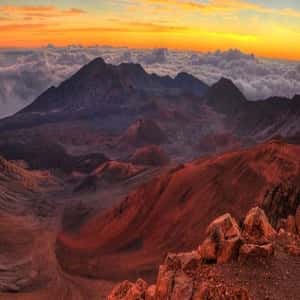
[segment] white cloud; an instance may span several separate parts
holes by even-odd
[[[91,47],[71,46],[64,48],[57,48],[50,45],[46,48],[33,50],[4,51],[0,52],[0,117],[14,113],[35,99],[39,94],[52,85],[57,85],[95,57],[101,56],[109,63],[118,64],[122,62],[130,62],[141,63],[148,72],[174,76],[181,71],[191,73],[208,84],[212,84],[222,77],[230,77],[245,94],[251,100],[266,98],[274,95],[291,97],[295,94],[300,92],[300,63],[257,58],[253,55],[244,54],[238,50],[220,51],[204,53],[173,51],[165,49],[143,50],[95,46]]]

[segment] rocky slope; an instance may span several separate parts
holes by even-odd
[[[277,232],[268,221],[264,211],[257,207],[249,210],[240,228],[235,219],[229,214],[222,215],[213,221],[206,230],[206,238],[196,251],[176,254],[169,253],[159,270],[155,285],[148,285],[144,280],[138,279],[135,283],[125,281],[116,286],[108,297],[107,300],[129,300],[138,299],[153,300],[172,299],[189,300],[222,299],[226,300],[271,299],[298,299],[300,289],[297,279],[300,274],[300,229],[296,225],[281,229]],[[290,215],[288,219],[295,221],[295,216]],[[296,217],[299,221],[300,205]]]
[[[297,135],[300,131],[299,116],[300,112],[299,95],[289,99],[276,97],[254,102],[248,101],[242,93],[230,80],[223,78],[210,87],[189,74],[181,73],[174,78],[147,74],[140,65],[124,64],[117,66],[107,64],[99,57],[85,66],[70,78],[58,86],[48,89],[30,105],[15,115],[0,121],[0,131],[7,140],[19,141],[25,138],[30,139],[39,134],[48,141],[49,135],[54,142],[64,146],[68,150],[81,154],[85,154],[93,152],[102,153],[113,159],[128,157],[139,147],[150,144],[161,144],[165,151],[173,158],[183,161],[205,154],[252,145],[279,134],[285,138]],[[227,138],[225,147],[206,147],[207,142],[219,143],[215,138],[225,136],[235,138]],[[203,148],[198,142],[203,141]]]
[[[45,200],[43,203],[44,196],[48,193],[50,193],[61,190],[60,182],[48,171],[32,171],[25,169],[19,164],[8,161],[1,157],[0,158],[0,213],[11,213],[19,215],[26,214],[35,210],[38,214],[51,213],[55,208]]]
[[[75,299],[79,300],[92,299],[96,300],[103,299],[105,294],[112,285],[108,282],[92,282],[67,275],[60,268],[55,255],[55,242],[60,222],[61,209],[64,207],[61,181],[48,171],[37,171],[26,169],[21,162],[11,162],[0,157],[0,299],[7,300],[11,299],[42,300],[59,299],[66,300]]]
[[[204,159],[181,165],[154,179],[132,192],[117,206],[105,213],[96,216],[84,224],[76,234],[70,234],[64,231],[59,235],[57,243],[57,252],[58,258],[64,269],[71,273],[90,276],[115,279],[134,278],[140,274],[151,277],[156,266],[167,252],[192,249],[198,245],[205,235],[205,229],[211,219],[227,211],[239,220],[246,214],[247,210],[256,205],[263,207],[274,225],[279,219],[295,213],[300,200],[298,184],[300,177],[300,147],[283,143],[279,141],[271,141],[250,149],[228,153],[218,156]]]
[[[83,179],[81,183],[76,187],[75,191],[93,190],[97,190],[97,188],[101,187],[101,184],[117,184],[125,181],[138,175],[142,173],[146,170],[144,167],[135,165],[134,164],[116,161],[111,161],[101,164],[96,168],[87,176]]]

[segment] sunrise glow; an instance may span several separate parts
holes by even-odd
[[[300,59],[300,3],[296,0],[279,1],[245,0],[132,0],[125,1],[117,0],[58,1],[26,0],[3,0],[0,6],[0,47],[41,47],[50,43],[59,46],[63,46],[71,44],[125,46],[139,48],[147,48],[166,47],[176,49],[184,49],[202,51],[207,51],[219,49],[239,48],[243,51],[261,56],[289,59]]]

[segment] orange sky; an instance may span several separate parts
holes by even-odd
[[[281,1],[277,0],[264,1],[260,0],[169,0],[88,0],[84,1],[74,0],[48,1],[34,0],[2,0],[0,7],[0,47],[38,47],[50,44],[61,46],[71,44],[94,45],[92,44],[146,48],[165,47],[179,49],[206,51],[210,50],[234,48],[261,56],[300,60],[300,1],[292,0]]]

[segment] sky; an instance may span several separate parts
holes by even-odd
[[[51,44],[58,46],[64,46],[72,44],[79,44],[84,46],[99,45],[124,46],[132,48],[163,48],[200,51],[226,50],[232,48],[237,48],[246,53],[253,53],[258,56],[294,60],[300,60],[300,0],[165,0],[50,0],[0,0],[0,48],[28,48],[39,47]]]

